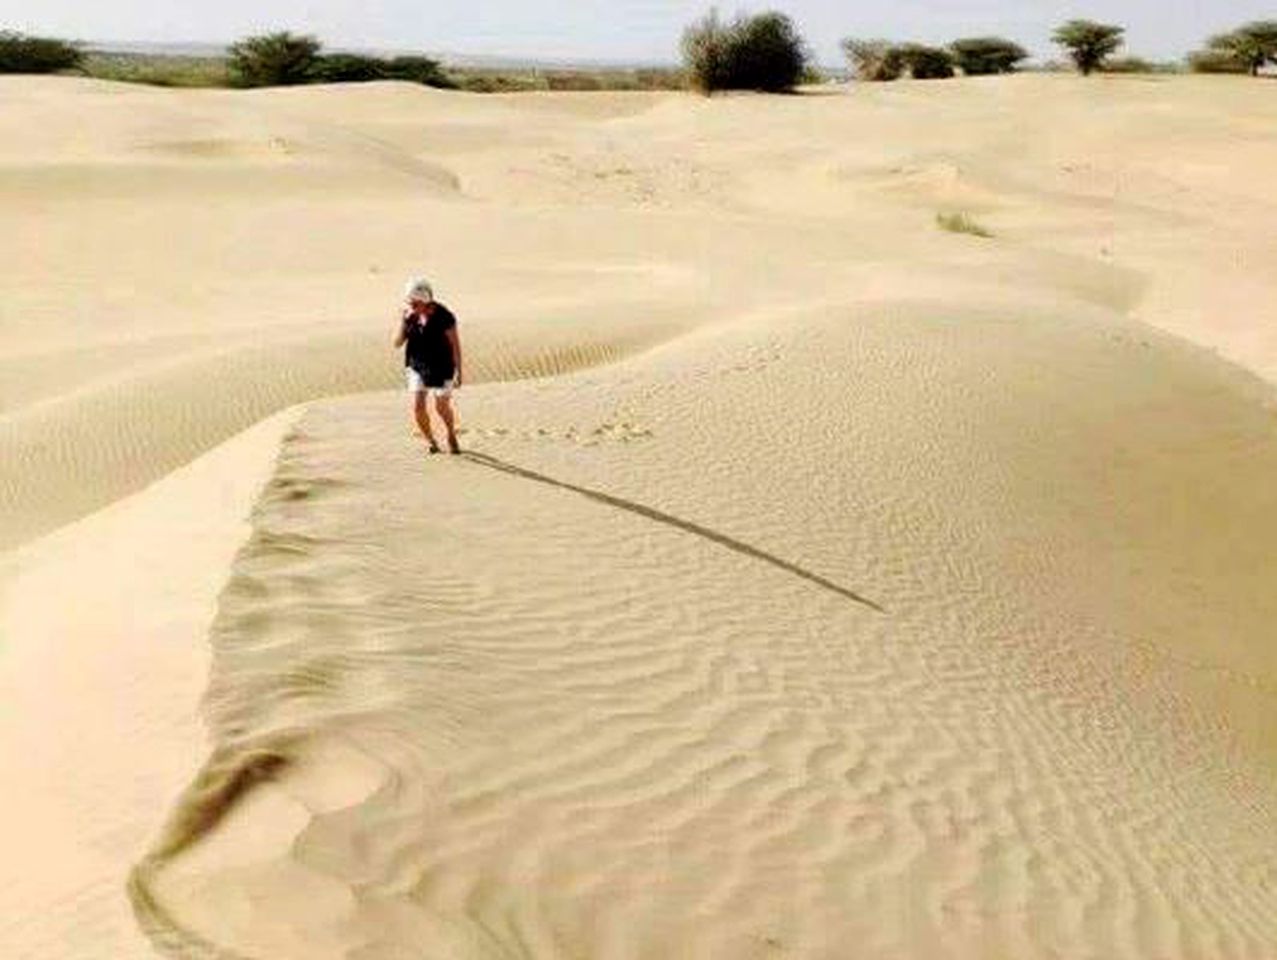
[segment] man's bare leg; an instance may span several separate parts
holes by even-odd
[[[427,443],[431,453],[439,453],[439,447],[432,434],[426,399],[426,393],[418,390],[414,395],[413,409],[415,420],[420,431]]]
[[[447,433],[447,440],[450,452],[455,454],[460,453],[460,449],[455,430],[455,415],[450,396],[440,393],[435,396],[436,409],[445,426]]]

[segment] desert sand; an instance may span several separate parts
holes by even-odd
[[[0,778],[0,954],[6,957],[393,958],[1258,958],[1277,956],[1277,502],[1277,109],[1269,84],[1244,79],[1023,77],[704,98],[674,94],[465,95],[392,84],[262,91],[163,91],[63,78],[0,81],[0,491]],[[390,333],[403,280],[423,273],[461,318],[469,381],[459,394],[465,457],[428,457],[410,430]],[[938,230],[937,213],[967,213],[991,239]]]

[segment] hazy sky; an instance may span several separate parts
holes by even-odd
[[[667,61],[676,59],[681,29],[712,6],[699,0],[558,0],[236,0],[197,3],[165,0],[0,0],[0,28],[91,40],[202,41],[221,42],[274,28],[314,33],[329,46],[406,48],[426,51],[520,56]],[[1052,26],[1071,17],[1087,17],[1126,25],[1129,52],[1155,58],[1176,57],[1199,45],[1204,37],[1247,20],[1275,15],[1275,0],[896,0],[778,0],[751,4],[718,3],[723,13],[776,9],[791,15],[823,64],[840,64],[839,39],[849,36],[945,41],[961,36],[995,33],[1015,38],[1040,56],[1054,54],[1049,39]]]

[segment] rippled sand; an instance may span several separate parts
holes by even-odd
[[[15,956],[350,957],[1261,957],[1277,952],[1277,699],[1277,393],[1277,328],[1263,322],[1277,273],[1259,254],[1277,228],[1237,213],[1273,202],[1261,171],[1277,151],[1264,85],[1225,80],[1119,81],[1034,77],[711,102],[671,95],[472,97],[397,86],[190,95],[56,80],[0,84],[0,97],[47,116],[92,118],[74,137],[55,123],[0,157],[0,193],[47,253],[73,250],[70,196],[93,230],[132,222],[116,243],[81,246],[83,270],[62,276],[29,255],[7,271],[0,424],[8,560],[0,774],[33,787],[0,824],[25,855],[0,869],[1,939]],[[465,457],[428,457],[408,430],[402,393],[356,393],[395,383],[385,316],[403,275],[428,272],[461,316],[474,384],[461,391]],[[965,209],[996,234],[990,242],[936,230],[935,212]],[[311,400],[169,476],[170,469],[270,413]],[[99,315],[67,311],[83,287],[115,290]],[[154,487],[40,539],[35,538],[164,475]],[[194,736],[194,692],[202,686],[207,748]],[[245,505],[266,476],[245,538]]]

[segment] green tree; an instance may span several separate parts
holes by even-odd
[[[908,43],[896,48],[899,56],[907,70],[914,79],[942,79],[954,77],[953,57],[947,50],[916,43]]]
[[[887,82],[899,79],[905,70],[905,65],[898,46],[884,40],[861,40],[849,38],[842,41],[842,47],[853,73],[859,80],[873,82]]]
[[[312,36],[298,36],[286,31],[249,37],[235,43],[229,49],[232,75],[240,85],[252,87],[301,84],[310,81],[321,46],[320,42]]]
[[[10,31],[0,31],[0,73],[48,73],[79,68],[84,62],[84,53],[77,45],[58,39],[29,36]]]
[[[682,37],[682,52],[689,80],[695,88],[707,94],[720,90],[739,89],[773,93],[789,91],[801,81],[809,59],[806,47],[790,19],[782,13],[770,12],[752,16],[739,15],[729,25],[723,22],[715,9],[689,27]]]
[[[1233,59],[1253,76],[1257,76],[1260,70],[1270,61],[1277,61],[1277,21],[1253,21],[1231,32],[1212,37],[1208,42],[1208,51]]]
[[[998,37],[976,37],[960,39],[952,43],[949,48],[958,66],[964,74],[970,76],[1013,73],[1020,62],[1028,58],[1028,52],[1017,43]]]
[[[1055,32],[1053,39],[1056,44],[1065,48],[1079,71],[1086,76],[1101,68],[1107,58],[1123,45],[1124,28],[1115,25],[1103,24],[1087,20],[1071,20],[1059,27]]]

